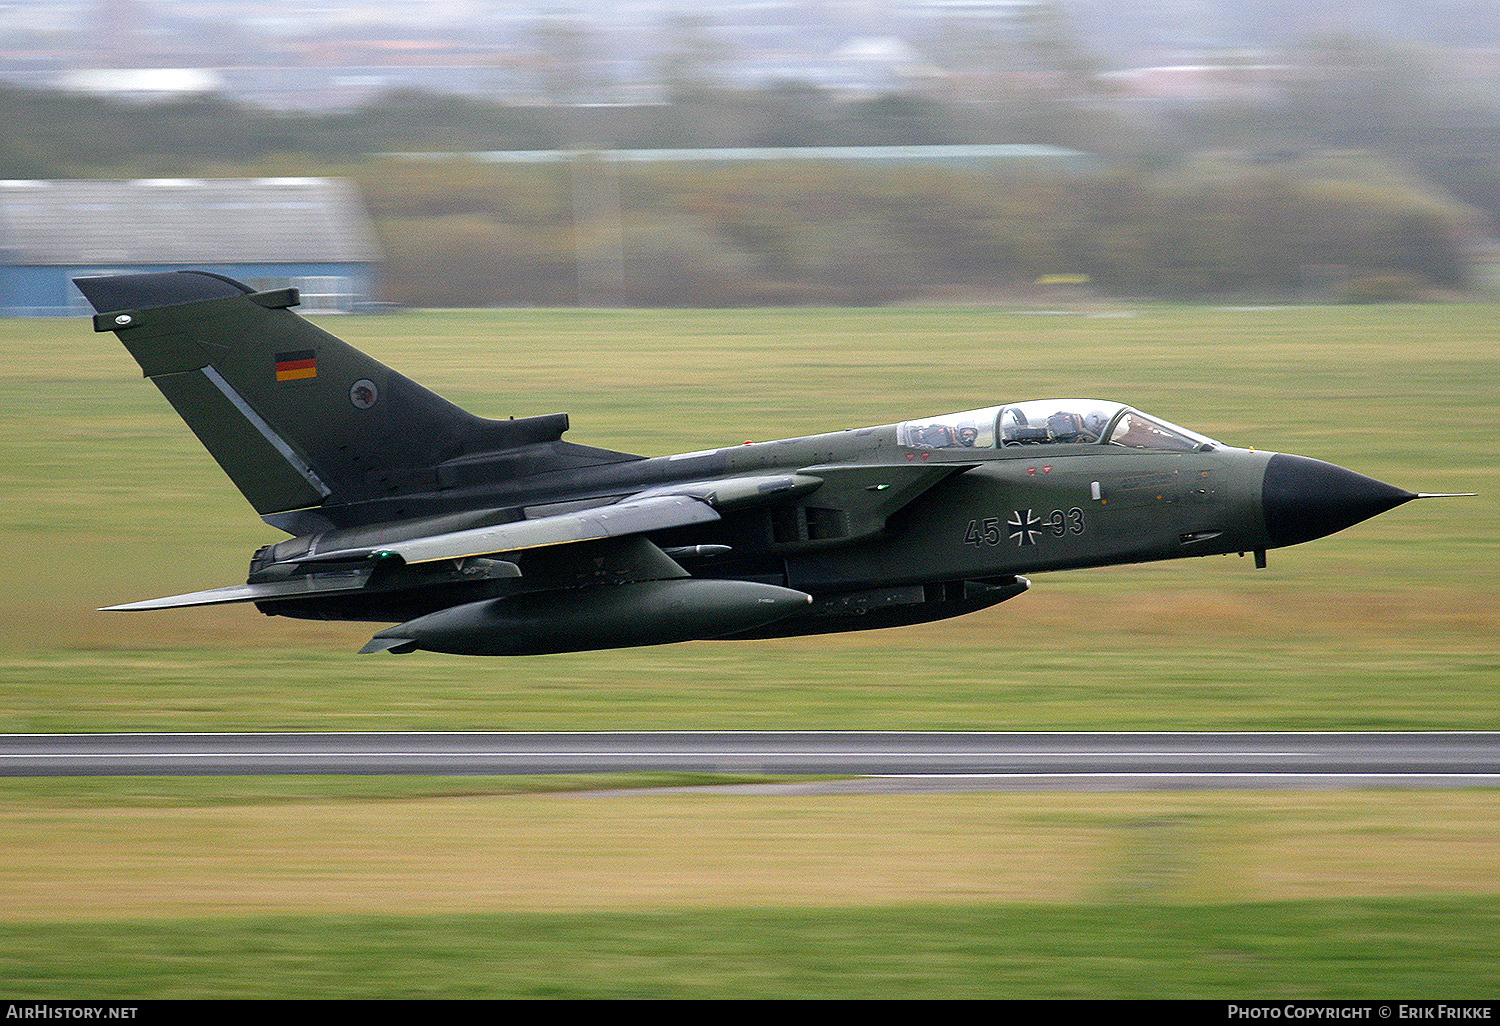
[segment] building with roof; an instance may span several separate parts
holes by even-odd
[[[0,181],[0,315],[16,316],[85,314],[91,309],[72,283],[73,277],[195,268],[223,274],[260,289],[294,286],[301,291],[304,312],[354,311],[372,301],[381,258],[365,209],[354,187],[348,181],[322,178],[263,178],[259,179],[197,179]]]
[[[472,160],[484,163],[565,163],[585,158],[607,164],[654,163],[710,163],[807,161],[864,164],[925,164],[950,167],[1004,165],[1035,168],[1039,171],[1081,175],[1093,173],[1100,168],[1100,158],[1092,153],[1043,144],[965,144],[957,145],[922,145],[688,148],[657,149],[557,150],[529,151],[516,150],[453,152],[431,151],[391,153],[386,156],[411,162],[426,163],[453,160]]]

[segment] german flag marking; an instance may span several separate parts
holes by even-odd
[[[276,380],[279,382],[315,378],[317,374],[317,362],[315,350],[301,350],[276,354],[275,359]]]

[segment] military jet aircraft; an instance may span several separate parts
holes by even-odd
[[[1420,496],[1306,456],[1233,448],[1120,403],[1088,399],[1032,400],[872,427],[649,458],[565,441],[566,413],[493,421],[466,412],[295,314],[296,289],[258,291],[206,270],[77,278],[99,331],[113,331],[265,521],[293,536],[254,552],[246,584],[110,607],[130,611],[252,601],[266,615],[398,623],[375,634],[362,652],[522,655],[714,639],[770,638],[916,624],[966,614],[1026,592],[1029,573],[1249,551],[1263,567],[1266,550],[1321,538]]]

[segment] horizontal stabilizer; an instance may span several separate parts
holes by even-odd
[[[372,654],[390,651],[399,654],[405,654],[416,650],[417,643],[411,639],[398,637],[384,637],[376,636],[358,650],[358,654]]]

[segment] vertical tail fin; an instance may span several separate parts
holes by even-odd
[[[568,423],[565,414],[500,421],[473,416],[288,310],[299,301],[294,288],[258,293],[231,279],[201,270],[76,279],[76,284],[97,311],[94,330],[114,332],[258,512],[265,515],[329,504],[346,504],[439,489],[439,464],[466,455],[558,442]],[[605,461],[634,457],[590,449]]]

